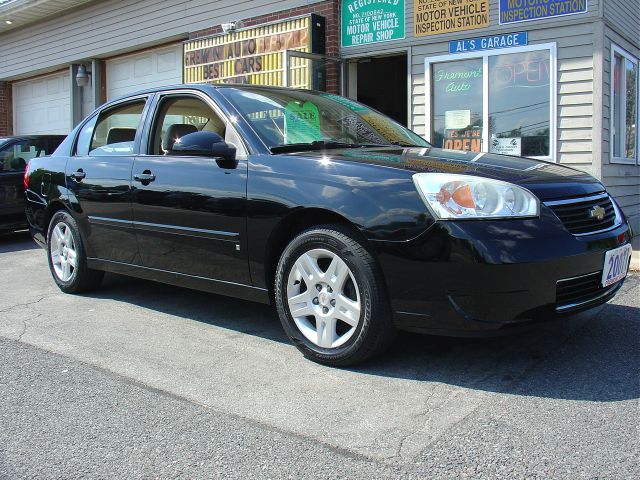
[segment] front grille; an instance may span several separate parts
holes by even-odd
[[[601,282],[602,272],[601,271],[577,277],[557,281],[556,300],[556,311],[565,311],[570,310],[584,306],[603,298],[607,297],[609,293],[616,289],[620,286],[620,282],[603,288]]]
[[[583,235],[608,230],[616,226],[619,221],[615,206],[607,193],[602,193],[594,195],[580,198],[544,202],[562,222],[567,230],[574,235]],[[598,219],[594,214],[601,209],[605,210],[602,219]]]

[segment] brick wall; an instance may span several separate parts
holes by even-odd
[[[11,96],[12,94],[11,84],[8,82],[0,81],[0,136],[11,135],[12,133],[12,110],[11,106],[12,100]]]
[[[258,25],[310,14],[316,14],[325,17],[326,21],[326,55],[331,56],[339,56],[339,4],[338,0],[326,0],[305,6],[271,13],[265,15],[237,20],[242,20],[242,27],[249,27]],[[326,71],[327,91],[333,93],[339,93],[339,68],[334,64],[328,61]],[[210,28],[190,33],[190,39],[194,39],[223,33],[222,29],[220,25],[215,25]]]

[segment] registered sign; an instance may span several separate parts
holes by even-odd
[[[405,38],[405,0],[346,0],[342,2],[341,21],[341,38],[343,47],[363,45]]]

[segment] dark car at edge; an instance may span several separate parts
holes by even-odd
[[[561,321],[562,317],[600,305],[613,298],[622,285],[630,262],[632,233],[623,213],[598,180],[578,170],[534,159],[436,149],[414,133],[362,104],[328,93],[254,86],[220,85],[185,85],[144,91],[105,104],[82,122],[47,160],[32,159],[27,172],[26,210],[33,238],[45,247],[53,279],[64,292],[75,293],[98,287],[105,270],[275,305],[284,329],[293,343],[310,359],[337,367],[360,362],[386,349],[397,330],[461,336],[493,334],[546,321]]]
[[[31,158],[49,155],[56,149],[65,137],[64,135],[21,135],[17,136],[0,137],[0,233],[27,228],[27,222],[24,210],[24,176],[27,163]]]

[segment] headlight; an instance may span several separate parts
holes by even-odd
[[[502,181],[466,175],[431,173],[418,173],[413,175],[414,184],[425,202],[438,219],[470,219],[524,217],[535,217],[539,215],[539,201],[531,192],[519,186]]]

